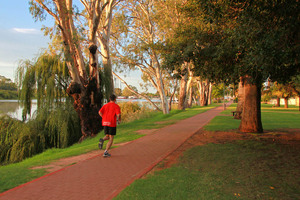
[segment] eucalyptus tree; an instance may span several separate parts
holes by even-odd
[[[206,69],[210,69],[212,64],[211,59],[212,57],[210,53],[216,50],[216,41],[220,35],[216,34],[215,28],[211,22],[205,18],[204,12],[192,3],[189,1],[168,0],[166,1],[161,1],[162,6],[163,4],[167,8],[160,13],[162,20],[167,25],[161,26],[166,28],[166,41],[164,44],[164,49],[163,56],[167,67],[176,71],[180,77],[180,81],[179,104],[178,102],[179,109],[185,109],[187,96],[192,79],[197,82],[198,89],[200,94],[202,105],[207,105],[211,91],[211,82],[215,80],[216,73],[207,72]]]
[[[53,18],[62,42],[65,61],[68,68],[68,72],[71,78],[71,82],[68,86],[67,93],[73,97],[74,101],[74,107],[80,117],[81,125],[82,139],[88,136],[97,134],[101,127],[100,118],[97,111],[101,108],[103,95],[101,89],[103,84],[100,77],[99,63],[97,51],[98,47],[97,38],[97,33],[99,30],[99,25],[104,12],[107,6],[112,6],[114,0],[79,0],[84,6],[87,17],[82,17],[78,11],[79,6],[75,5],[72,0],[30,0],[30,11],[36,20],[45,20],[48,13]],[[82,29],[86,29],[87,37],[86,39],[81,33]],[[84,49],[88,49],[86,57],[84,54]],[[82,42],[87,39],[87,46]],[[88,66],[86,62],[87,58],[89,59]],[[84,21],[81,25],[79,19]],[[85,23],[87,23],[87,27],[84,27]]]
[[[97,41],[99,42],[101,49],[100,51],[101,59],[103,67],[103,77],[106,84],[104,84],[105,89],[106,99],[109,100],[109,96],[114,93],[113,73],[112,72],[112,64],[110,52],[110,39],[112,34],[111,32],[112,28],[113,16],[113,11],[117,5],[121,0],[106,0],[107,4],[107,5],[103,11],[103,16],[100,21],[100,26],[97,31]],[[88,10],[88,6],[84,3],[87,10]]]
[[[288,108],[288,99],[296,95],[295,88],[292,84],[294,83],[292,81],[284,84],[281,84],[277,82],[274,82],[271,87],[270,90],[271,90],[271,94],[277,98],[277,106],[280,106],[280,98],[283,98],[284,100],[284,107],[287,108]]]
[[[143,1],[139,0],[127,0],[119,4],[121,7],[122,12],[118,13],[118,16],[115,16],[116,23],[116,27],[118,27],[118,36],[114,43],[114,57],[116,62],[121,66],[130,68],[131,70],[136,69],[140,70],[147,79],[158,92],[162,103],[162,110],[164,114],[169,113],[169,108],[165,90],[164,77],[164,70],[161,65],[161,58],[157,44],[162,41],[160,31],[157,26],[157,20],[155,17],[155,0],[147,0]]]
[[[205,33],[200,27],[195,26],[187,27],[181,36],[185,36],[188,32],[191,39],[199,43],[193,46],[191,57],[198,71],[207,77],[211,77],[217,81],[234,82],[242,77],[243,93],[242,119],[239,129],[242,132],[263,132],[260,107],[261,89],[263,81],[269,78],[274,81],[284,82],[289,80],[292,75],[299,74],[299,46],[297,43],[299,39],[298,31],[300,27],[298,12],[299,13],[300,6],[297,0],[289,1],[264,0],[252,1],[238,1],[190,0],[184,7],[185,12],[190,21],[196,24],[199,18],[211,24],[212,29]]]
[[[180,27],[185,26],[186,19],[180,9],[187,1],[185,0],[159,0],[156,4],[156,16],[158,20],[158,26],[163,34],[163,42],[162,40],[163,49],[162,53],[164,62],[163,63],[164,68],[165,68],[172,72],[173,77],[180,80],[179,86],[178,105],[178,109],[183,110],[185,109],[187,96],[189,89],[188,85],[190,85],[192,77],[190,77],[191,73],[192,63],[189,62],[189,59],[185,59],[186,57],[185,52],[176,52],[179,43],[184,43],[184,45],[188,45],[184,39],[184,41],[176,36],[176,30],[182,28]]]

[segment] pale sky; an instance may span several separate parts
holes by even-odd
[[[52,17],[48,16],[46,21],[40,22],[35,22],[29,11],[28,0],[0,0],[0,75],[7,77],[14,81],[15,77],[16,70],[20,61],[30,59],[28,60],[32,60],[38,56],[40,52],[47,48],[49,43],[50,39],[44,35],[41,29],[44,25],[49,26],[53,26],[53,22]],[[134,72],[130,72],[128,77],[124,77],[121,73],[120,75],[129,85],[133,85],[137,87],[140,92],[139,82],[142,82],[140,76]],[[123,84],[122,88],[126,87]]]
[[[17,67],[20,60],[33,59],[38,55],[42,48],[47,48],[49,40],[40,30],[43,25],[39,22],[35,22],[31,15],[29,11],[28,1],[24,0],[1,0],[0,3],[0,75],[2,75],[13,80],[14,80],[15,72]]]

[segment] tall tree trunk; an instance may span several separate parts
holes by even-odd
[[[280,107],[280,97],[277,97],[276,100],[276,107]]]
[[[109,100],[109,96],[114,93],[114,87],[113,78],[112,69],[111,60],[109,54],[108,48],[104,47],[103,48],[103,43],[101,46],[102,60],[104,71],[104,79],[105,93],[105,97],[108,101]],[[106,46],[105,43],[104,46]]]
[[[181,74],[180,87],[179,91],[178,104],[178,109],[180,110],[184,110],[185,108],[186,95],[187,89],[188,73],[188,65],[186,62],[182,64],[181,69],[182,73]]]
[[[261,119],[261,84],[253,83],[250,82],[250,78],[249,76],[245,76],[244,83],[244,104],[242,112],[242,117],[241,122],[239,128],[240,131],[245,133],[249,132],[258,133],[262,133],[263,129]]]
[[[97,82],[95,78],[92,78],[80,93],[76,93],[78,92],[78,85],[74,82],[68,87],[67,92],[69,94],[73,97],[74,101],[74,107],[80,119],[81,129],[82,134],[81,141],[87,137],[96,135],[102,128],[101,125],[101,119],[98,113],[98,112],[102,105],[102,95],[101,91],[97,88]],[[94,101],[93,103],[91,102]]]
[[[288,108],[288,97],[285,97],[284,100],[285,104],[284,108]]]
[[[186,74],[182,76],[181,75],[180,86],[179,94],[178,103],[178,109],[180,110],[184,110],[185,108],[186,93],[187,81],[187,74]]]
[[[190,87],[189,90],[189,96],[187,104],[187,107],[190,107],[188,108],[192,107],[193,97],[193,87]]]
[[[169,112],[169,107],[167,98],[165,94],[164,88],[164,84],[163,82],[161,73],[159,68],[156,69],[157,74],[157,78],[158,92],[160,96],[162,106],[162,110],[164,114],[168,114],[170,111]]]
[[[191,64],[188,64],[188,80],[186,90],[186,94],[185,107],[186,107],[190,108],[192,105],[192,98],[193,92],[192,88],[193,78],[193,71],[191,69]]]
[[[209,85],[208,98],[208,105],[211,105],[211,101],[212,91],[212,84],[210,81]]]
[[[177,88],[178,82],[178,81],[174,79],[175,81],[175,83],[173,91],[171,94],[170,98],[169,99],[169,111],[171,111],[172,104],[173,98],[175,94]]]
[[[157,85],[157,89],[160,96],[162,106],[162,110],[164,114],[169,114],[169,106],[166,94],[165,93],[165,88],[163,80],[162,71],[162,69],[159,62],[157,58],[157,56],[155,52],[154,51],[151,57],[152,57],[153,64],[155,67],[154,66],[155,72],[155,77]]]
[[[108,101],[110,96],[110,95],[115,93],[114,92],[114,85],[112,69],[112,68],[109,45],[110,41],[112,18],[113,7],[115,6],[115,0],[106,0],[107,5],[105,8],[105,18],[102,32],[98,31],[98,40],[100,44],[101,48],[101,54],[104,71],[104,77],[105,96]]]
[[[209,81],[207,79],[204,81],[201,80],[201,77],[200,80],[197,81],[198,85],[198,87],[200,98],[200,106],[206,106],[208,105],[208,101],[209,87]]]

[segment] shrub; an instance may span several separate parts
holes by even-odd
[[[122,122],[128,122],[133,121],[140,118],[145,117],[152,111],[151,109],[144,105],[144,106],[141,105],[137,102],[123,102],[125,103],[120,103],[119,105],[121,109],[121,112]]]
[[[18,93],[17,91],[5,90],[0,90],[0,99],[17,99],[18,97]]]

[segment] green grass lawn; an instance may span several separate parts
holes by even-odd
[[[145,178],[137,180],[118,195],[115,199],[119,200],[146,199],[179,199],[229,199],[279,199],[300,199],[300,160],[299,153],[300,149],[299,145],[290,145],[276,144],[271,141],[258,139],[254,140],[237,141],[224,144],[209,144],[192,148],[185,152],[177,164],[169,168],[147,175]],[[279,108],[274,109],[268,106],[262,105],[262,119],[265,130],[270,130],[294,128],[300,129],[300,118],[299,111],[293,111],[294,108],[285,109]],[[241,121],[233,119],[231,111],[235,110],[236,104],[233,104],[210,122],[205,129],[212,131],[236,131]]]
[[[237,141],[237,142],[225,144],[210,144],[195,147],[185,152],[178,163],[173,167],[159,171],[142,179],[137,180],[118,195],[115,199],[117,200],[162,199],[160,200],[169,199],[175,200],[190,199],[201,199],[205,200],[218,199],[226,199],[230,200],[235,199],[286,199],[300,199],[300,188],[299,179],[300,175],[299,148],[294,148],[283,145],[275,145],[260,141]]]
[[[299,108],[295,106],[290,106],[290,108],[286,109],[284,107],[276,108],[272,108],[272,105],[266,104],[262,104],[261,111],[262,118],[262,122],[264,130],[272,130],[282,128],[289,128],[293,129],[296,128],[300,128],[300,115]],[[205,130],[213,131],[220,130],[224,131],[235,130],[239,128],[240,120],[233,119],[231,111],[234,111],[236,108],[236,104],[232,104],[218,116],[213,119],[205,128]]]
[[[98,149],[98,142],[100,137],[103,137],[103,131],[96,136],[96,137],[87,139],[79,144],[75,144],[68,148],[62,149],[50,149],[45,152],[35,156],[27,159],[19,163],[12,164],[4,166],[0,166],[0,192],[2,192],[27,182],[44,175],[47,173],[44,169],[35,170],[29,169],[36,166],[46,165],[58,159],[82,154]],[[143,135],[135,133],[137,130],[146,129],[155,129],[160,128],[164,126],[169,125],[178,121],[195,115],[206,111],[219,105],[218,104],[214,104],[208,107],[195,107],[184,110],[186,111],[172,110],[170,114],[164,115],[160,112],[155,112],[151,113],[146,117],[132,122],[119,125],[117,131],[117,135],[114,142],[115,144],[134,140],[143,136]]]

